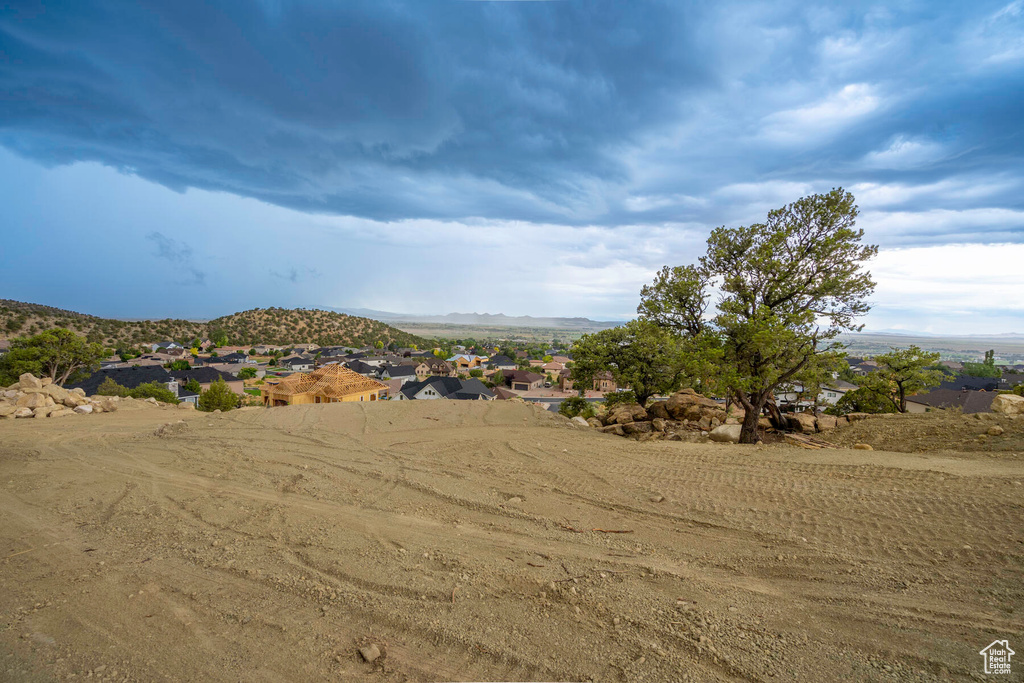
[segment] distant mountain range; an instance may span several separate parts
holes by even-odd
[[[330,310],[350,315],[373,319],[389,323],[398,322],[430,324],[443,324],[497,327],[527,327],[594,331],[622,325],[624,321],[597,321],[581,317],[564,318],[557,317],[509,316],[504,314],[476,313],[451,313],[444,315],[426,315],[388,312],[362,308],[334,308],[326,307]]]

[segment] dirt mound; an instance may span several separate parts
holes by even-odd
[[[870,444],[874,449],[906,453],[941,452],[955,452],[1004,457],[1024,458],[1024,419],[990,413],[980,413],[965,415],[955,412],[943,411],[923,414],[880,415],[852,423],[845,429],[829,433],[827,438],[838,445],[850,447],[858,443]]]
[[[1024,463],[980,454],[932,455],[622,440],[521,403],[420,401],[238,410],[218,415],[158,409],[113,412],[84,420],[0,421],[0,653],[0,669],[9,680],[290,680],[399,681],[496,680],[654,681],[967,679],[980,670],[978,650],[998,637],[1017,637],[1022,631],[1024,544]]]

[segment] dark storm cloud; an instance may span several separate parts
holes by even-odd
[[[381,219],[478,217],[578,224],[747,221],[768,207],[832,185],[936,187],[891,199],[890,207],[906,210],[1022,209],[1020,108],[1024,82],[1021,3],[824,4],[718,4],[651,1],[477,2],[429,1],[206,3],[192,2],[90,3],[24,2],[0,11],[0,144],[47,165],[92,159],[174,188],[222,190],[301,210]],[[909,232],[906,241],[943,241],[947,233],[937,226]],[[1011,220],[1001,228],[1011,240],[1022,240],[1021,225]],[[946,183],[976,188],[974,192],[946,192]],[[963,232],[963,224],[952,221],[948,232]]]

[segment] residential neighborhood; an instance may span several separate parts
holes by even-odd
[[[592,372],[583,391],[573,373],[573,346],[570,342],[557,348],[512,342],[442,342],[430,349],[396,345],[322,346],[304,341],[291,344],[216,345],[208,339],[156,340],[102,359],[96,372],[69,385],[95,395],[106,380],[127,391],[155,383],[165,387],[179,401],[193,403],[216,382],[222,381],[241,405],[278,406],[349,401],[470,400],[502,401],[517,399],[538,402],[554,411],[566,399],[581,395],[592,402],[632,389],[619,384],[612,369]],[[995,395],[1024,385],[1024,362],[995,364],[991,365],[943,360],[934,366],[943,373],[935,384],[912,392],[906,398],[905,411],[915,413],[957,409],[964,413],[987,412]],[[797,382],[780,384],[773,393],[773,403],[783,412],[831,412],[835,414],[864,409],[851,397],[881,369],[877,357],[847,357],[843,369],[813,387]],[[9,342],[0,343],[0,356],[10,348]]]

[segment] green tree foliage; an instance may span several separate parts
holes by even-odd
[[[165,368],[174,371],[186,371],[191,369],[191,365],[185,360],[176,360],[165,364]]]
[[[238,378],[243,380],[255,378],[257,374],[257,369],[253,367],[243,367],[238,373]]]
[[[185,389],[196,394],[200,394],[202,390],[200,382],[194,378],[190,378],[184,385]]]
[[[906,397],[939,385],[947,376],[942,370],[934,367],[941,354],[922,351],[919,347],[913,345],[906,349],[894,349],[889,353],[877,356],[873,359],[878,363],[878,370],[862,377],[857,378],[857,383],[866,390],[890,402],[896,411],[901,413],[906,412]]]
[[[503,371],[499,369],[491,377],[491,382],[493,386],[503,386],[505,383],[505,379]]]
[[[806,197],[769,213],[764,223],[714,230],[707,241],[707,251],[697,265],[662,269],[652,285],[643,288],[638,313],[644,318],[682,337],[688,375],[732,396],[745,410],[740,440],[744,443],[756,442],[758,418],[766,406],[774,410],[773,391],[782,384],[818,382],[842,360],[842,345],[834,340],[843,331],[861,329],[854,321],[869,310],[866,300],[875,287],[869,273],[861,271],[861,264],[878,253],[875,246],[860,244],[864,232],[854,228],[857,211],[852,194],[837,188],[829,193]],[[706,316],[712,283],[716,283],[721,293],[713,318]]]
[[[1012,389],[1010,393],[1020,396],[1024,396],[1024,383],[1022,383],[1017,385]]]
[[[480,378],[484,376],[484,371],[480,368],[475,368],[470,370],[470,377],[476,378]]]
[[[153,398],[164,403],[177,404],[180,403],[176,396],[166,385],[156,381],[141,384],[129,391],[129,396],[133,398],[140,399]]]
[[[133,348],[126,348],[124,349],[118,349],[116,353],[123,363],[124,362],[139,357],[143,354],[139,349]]]
[[[642,407],[652,395],[673,392],[680,387],[684,379],[684,360],[679,339],[654,323],[635,319],[623,326],[609,329],[581,337],[573,347],[574,363],[571,376],[581,392],[591,385],[597,372],[610,371],[617,384],[631,388]]]
[[[970,376],[992,378],[1000,378],[1002,374],[1001,368],[995,365],[994,350],[985,351],[985,357],[983,363],[971,362],[967,362],[963,363],[963,374]]]
[[[624,404],[629,404],[637,402],[636,396],[633,391],[629,390],[624,391],[618,391],[605,394],[603,402],[606,408],[610,410],[616,406]]]
[[[203,411],[210,412],[217,410],[224,412],[239,407],[240,397],[234,393],[223,379],[219,378],[211,384],[209,388],[201,394],[198,403],[198,408]]]
[[[866,413],[893,413],[897,412],[893,402],[886,397],[878,394],[864,387],[862,387],[845,393],[834,406],[829,407],[825,412],[831,415],[840,416],[855,412]]]
[[[96,394],[104,396],[112,396],[127,397],[129,394],[129,390],[125,387],[119,384],[112,378],[108,376],[101,383],[97,389]]]
[[[594,416],[594,410],[592,405],[584,398],[579,396],[575,396],[566,399],[560,404],[558,412],[564,416],[570,418],[580,416],[586,419]]]
[[[0,359],[0,384],[12,384],[23,372],[31,372],[35,375],[49,377],[57,384],[62,385],[71,380],[98,367],[99,362],[107,353],[99,343],[91,343],[67,329],[56,328],[42,332],[31,337],[17,338],[11,341],[10,352]]]

